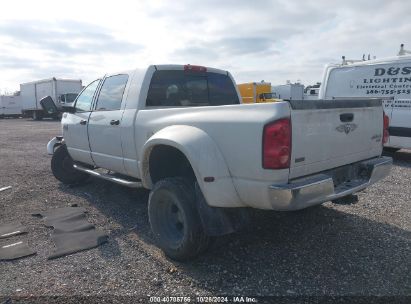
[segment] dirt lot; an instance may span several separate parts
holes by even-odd
[[[60,123],[52,121],[37,122],[24,119],[2,119],[0,123],[0,187],[10,185],[13,189],[0,192],[0,223],[18,220],[28,227],[29,234],[13,237],[13,241],[28,240],[29,245],[37,251],[37,255],[10,262],[0,262],[0,296],[81,295],[138,295],[139,299],[148,300],[147,296],[206,295],[229,295],[322,296],[379,295],[384,296],[411,295],[411,152],[396,152],[395,164],[390,177],[359,194],[359,202],[352,205],[335,205],[330,203],[294,213],[264,212],[253,212],[252,223],[245,231],[219,238],[210,250],[196,261],[184,264],[167,260],[153,242],[147,216],[147,191],[131,190],[105,181],[94,179],[82,186],[70,188],[59,183],[52,175],[45,146],[48,140],[60,132]],[[46,260],[54,248],[50,237],[51,229],[44,226],[42,220],[31,216],[33,212],[74,204],[87,208],[91,222],[109,234],[109,242],[97,248],[54,260]],[[9,240],[1,240],[0,245],[6,244]]]

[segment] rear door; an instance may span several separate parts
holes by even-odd
[[[89,142],[88,140],[87,127],[95,94],[100,82],[100,78],[89,84],[79,95],[75,103],[75,113],[64,113],[62,118],[63,134],[69,153],[74,160],[88,164],[93,164],[93,161],[91,157]]]
[[[16,115],[21,114],[21,101],[20,96],[3,96],[2,103],[3,103],[2,108],[3,106],[3,114],[6,115]],[[1,108],[1,104],[0,106]],[[1,115],[1,111],[0,113]]]
[[[90,146],[92,157],[96,166],[111,170],[120,173],[125,173],[123,158],[123,153],[121,139],[121,123],[124,106],[122,107],[123,97],[129,76],[126,74],[110,75],[105,78],[98,95],[94,109],[90,117],[88,130]]]
[[[294,178],[307,175],[381,155],[382,148],[383,112],[380,100],[305,100],[303,101],[291,101],[292,141],[292,154],[290,172],[290,178]]]

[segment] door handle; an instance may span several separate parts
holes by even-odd
[[[81,120],[80,123],[82,125],[86,125],[87,121],[85,120]]]
[[[352,122],[354,118],[354,114],[352,113],[343,113],[345,114],[340,114],[340,121],[343,122]]]
[[[119,125],[120,123],[120,121],[118,120],[111,120],[110,123],[110,125]]]

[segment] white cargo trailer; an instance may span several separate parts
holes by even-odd
[[[66,79],[52,78],[48,79],[31,82],[20,84],[20,88],[23,105],[23,115],[33,117],[33,119],[38,120],[42,119],[46,114],[43,110],[40,104],[40,100],[44,97],[51,96],[58,108],[61,108],[62,104],[61,100],[66,100],[65,96],[76,96],[82,89],[82,80]]]
[[[274,93],[275,94],[277,98],[285,100],[301,100],[303,99],[304,91],[304,87],[302,84],[298,83],[286,83],[288,84],[272,86],[272,93]]]
[[[398,56],[387,58],[368,60],[358,62],[348,61],[343,58],[342,64],[330,64],[325,67],[322,84],[320,88],[319,99],[362,98],[373,97],[383,99],[385,113],[389,116],[390,122],[389,132],[390,134],[389,140],[384,147],[393,151],[403,148],[411,149],[411,58],[401,45],[401,50]]]
[[[22,107],[21,96],[17,95],[18,96],[10,95],[1,95],[0,98],[0,118],[7,117],[17,117],[22,115]]]

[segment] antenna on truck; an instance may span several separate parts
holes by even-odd
[[[398,56],[402,56],[407,54],[411,54],[411,51],[407,50],[404,49],[404,44],[401,44],[400,46],[400,50],[398,54]]]

